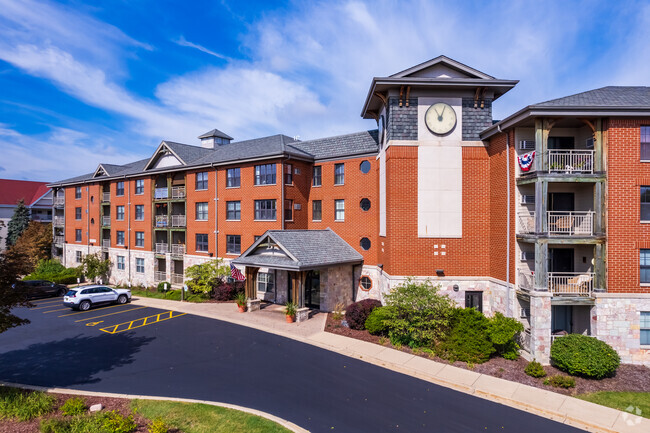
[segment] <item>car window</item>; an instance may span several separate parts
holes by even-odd
[[[80,292],[82,294],[88,294],[93,293],[92,290],[93,289],[85,289]]]
[[[75,296],[77,292],[76,290],[69,290],[66,294],[66,296]]]

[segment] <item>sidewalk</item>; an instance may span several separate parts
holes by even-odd
[[[134,298],[133,304],[183,312],[199,316],[217,319],[271,333],[329,350],[423,380],[551,419],[572,426],[594,432],[650,433],[650,420],[627,413],[560,394],[451,366],[382,346],[325,332],[326,313],[320,313],[305,322],[287,324],[281,309],[277,305],[249,313],[239,313],[234,303],[193,303],[163,300],[151,298]]]

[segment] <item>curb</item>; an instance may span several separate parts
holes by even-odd
[[[150,396],[109,393],[79,390],[64,388],[52,388],[37,386],[4,382],[0,381],[0,386],[4,386],[13,387],[58,394],[64,394],[88,396],[95,396],[113,398],[132,399],[169,401],[191,403],[197,403],[237,410],[264,418],[280,425],[295,433],[309,433],[309,431],[291,422],[270,414],[258,410],[235,405],[227,403],[203,400],[158,396]]]

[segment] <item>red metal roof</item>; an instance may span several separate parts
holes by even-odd
[[[0,179],[0,205],[16,205],[20,199],[24,199],[25,205],[30,206],[48,192],[49,188],[46,186],[49,182],[40,182],[5,179]]]

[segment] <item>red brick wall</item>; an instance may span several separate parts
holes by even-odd
[[[130,238],[129,230],[129,218],[134,221],[135,215],[134,209],[129,209],[128,200],[128,189],[127,182],[124,180],[115,180],[110,182],[110,205],[111,227],[111,245],[113,248],[122,247],[117,245],[117,231],[124,231],[125,245],[130,248],[134,248],[135,242],[135,234],[133,229]],[[124,181],[124,195],[120,196],[117,196],[117,185],[119,181]],[[124,220],[117,220],[117,206],[124,206]]]
[[[151,201],[152,199],[152,186],[150,178],[144,178],[144,193],[140,195],[135,195],[136,187],[136,179],[131,179],[125,180],[125,196],[130,199],[131,204],[130,209],[131,225],[131,229],[129,245],[134,249],[140,251],[151,251],[153,244],[153,235],[152,231],[153,221]],[[136,221],[135,216],[135,205],[144,205],[144,220],[140,221]],[[144,232],[144,247],[135,247],[136,232]],[[113,191],[116,187],[115,185],[111,185]]]
[[[215,170],[211,168],[209,169],[204,169],[188,171],[186,175],[186,189],[187,193],[186,204],[186,219],[187,223],[186,238],[186,250],[187,254],[210,256],[208,252],[200,252],[196,251],[196,233],[208,234],[208,251],[214,254],[215,250],[215,238],[214,234],[215,228],[215,179],[217,174]],[[196,202],[208,202],[208,221],[200,221],[196,219]],[[196,190],[196,175],[201,172],[208,172],[208,186],[207,190]]]
[[[650,186],[650,163],[640,162],[640,125],[650,125],[650,118],[643,119],[610,119],[608,123],[607,176],[607,266],[608,270],[607,283],[609,292],[650,293],[650,287],[641,287],[640,282],[639,261],[640,249],[650,248],[650,224],[640,223],[640,186]]]
[[[311,187],[312,175],[312,164],[293,160],[288,160],[284,164],[291,164],[293,172],[292,180],[292,184],[284,186],[285,190],[285,199],[292,200],[294,207],[292,214],[292,221],[285,221],[285,229],[307,229],[311,218],[309,203],[309,196]],[[296,203],[300,205],[301,209],[297,210],[295,208]],[[301,174],[295,174],[296,168]]]

